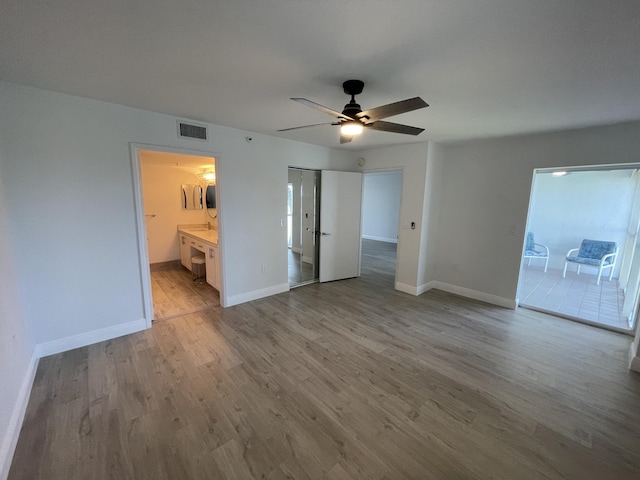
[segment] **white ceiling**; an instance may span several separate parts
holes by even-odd
[[[640,119],[640,2],[636,0],[412,0],[272,0],[268,1],[232,0],[100,0],[68,1],[0,0],[0,80],[33,86],[321,145],[350,149],[429,140],[443,141],[553,130]],[[417,137],[368,130],[354,142],[339,147],[337,127],[325,126],[276,134],[281,128],[331,121],[331,117],[292,101],[288,97],[304,97],[339,111],[348,100],[341,87],[343,81],[352,77],[366,82],[364,93],[357,98],[364,109],[420,95],[431,107],[387,119],[427,129]]]
[[[140,158],[142,163],[155,166],[165,166],[182,167],[191,171],[199,171],[204,170],[209,171],[214,170],[215,158],[180,154],[154,151],[147,151],[143,150],[140,154]]]

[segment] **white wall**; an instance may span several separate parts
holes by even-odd
[[[422,239],[420,247],[420,261],[418,273],[418,292],[422,293],[432,287],[437,278],[437,240],[438,234],[437,223],[440,207],[438,203],[442,188],[443,150],[441,145],[431,142],[428,146],[428,158],[426,176],[425,195],[423,209]]]
[[[398,232],[398,245],[396,267],[396,288],[409,293],[418,294],[418,279],[422,274],[421,243],[423,239],[423,221],[425,195],[428,143],[416,143],[405,145],[359,151],[357,155],[365,158],[366,163],[361,170],[365,173],[388,170],[402,170],[402,192],[400,216],[400,228]],[[416,228],[410,229],[411,222],[415,222]]]
[[[515,301],[533,171],[535,168],[626,163],[637,162],[640,158],[640,121],[617,125],[545,134],[523,136],[441,145],[440,157],[442,170],[434,181],[443,186],[434,202],[438,205],[434,227],[437,231],[436,250],[427,256],[435,261],[433,266],[435,277],[441,282],[510,301]]]
[[[402,189],[402,172],[379,172],[365,174],[363,179],[362,234],[363,238],[393,243],[397,243]]]
[[[548,173],[536,173],[529,216],[529,230],[534,233],[536,242],[544,244],[550,249],[549,268],[564,269],[564,260],[569,249],[579,247],[582,239],[616,241],[621,255],[623,251],[636,187],[636,179],[632,176],[633,170],[573,172],[563,177],[555,177]],[[619,256],[613,275],[618,277],[621,261]],[[584,267],[584,272],[594,272],[598,269]],[[576,266],[570,266],[569,270],[574,271]]]
[[[199,210],[185,210],[182,205],[181,190],[181,184],[201,184],[205,190],[207,186],[192,172],[174,165],[158,165],[145,162],[144,152],[141,156],[141,166],[145,213],[157,215],[153,217],[147,217],[146,222],[149,263],[163,262],[180,259],[180,248],[177,228],[177,224],[204,224],[218,221],[209,217],[206,208]]]
[[[6,149],[6,205],[9,212],[8,225],[14,244],[13,259],[20,262],[20,273],[15,279],[27,320],[32,327],[35,343],[48,345],[49,351],[55,347],[63,348],[65,339],[79,338],[96,330],[110,336],[119,325],[141,325],[143,310],[134,205],[130,142],[195,150],[216,154],[220,217],[220,241],[226,261],[224,265],[225,293],[231,302],[288,289],[287,268],[286,223],[281,227],[281,219],[286,219],[287,165],[315,168],[353,169],[355,164],[350,155],[330,149],[254,134],[252,143],[245,142],[245,131],[210,125],[210,140],[206,142],[177,138],[176,117],[0,82],[0,134]],[[260,273],[260,264],[268,266],[265,274]]]
[[[5,181],[5,173],[7,156],[3,148],[4,142],[0,142],[0,377],[2,385],[0,389],[0,478],[6,478],[21,425],[36,365],[34,354],[34,345],[23,307],[24,300],[21,296],[16,284],[16,279],[26,263],[16,254],[15,242],[10,235],[8,218]]]

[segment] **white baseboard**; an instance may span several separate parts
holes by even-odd
[[[412,295],[417,296],[431,289],[432,288],[437,288],[434,286],[436,282],[432,281],[422,285],[416,287],[398,282],[395,283],[395,289]]]
[[[147,324],[145,318],[129,322],[100,329],[60,339],[42,343],[36,345],[34,354],[38,357],[42,357],[55,354],[107,340],[130,334],[147,329]]]
[[[634,343],[630,346],[629,355],[629,369],[636,372],[640,372],[640,357],[636,356],[636,352],[634,352]]]
[[[299,253],[297,254],[301,253],[301,248],[299,247],[291,247],[291,251],[294,253]]]
[[[12,412],[9,421],[7,430],[1,440],[0,451],[0,479],[5,480],[8,476],[10,468],[28,404],[38,364],[39,359],[34,352],[24,377]]]
[[[313,258],[308,256],[302,256],[302,262],[309,264],[312,264],[313,262]]]
[[[413,286],[399,282],[395,282],[395,289],[402,292],[410,294],[416,296],[418,295],[417,289],[418,288]]]
[[[490,294],[438,281],[431,281],[421,287],[428,287],[426,291],[432,289],[436,289],[462,296],[487,303],[510,309],[515,310],[517,305],[515,299],[511,299]]]
[[[390,243],[398,243],[397,236],[396,238],[380,237],[368,235],[362,235],[362,238],[372,240]]]
[[[236,295],[227,298],[227,301],[225,307],[229,307],[243,303],[255,300],[277,294],[289,291],[290,288],[288,283],[282,284]]]

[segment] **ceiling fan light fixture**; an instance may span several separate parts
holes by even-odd
[[[353,136],[361,134],[363,130],[363,127],[361,123],[356,121],[348,121],[343,123],[342,124],[340,130],[342,135],[349,136]]]
[[[207,171],[203,172],[198,175],[203,181],[208,182],[215,182],[215,172],[211,171]]]

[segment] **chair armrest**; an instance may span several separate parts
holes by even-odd
[[[600,262],[600,265],[604,265],[606,259],[613,257],[614,261],[610,264],[614,265],[616,257],[618,253],[616,250],[616,252],[609,254],[603,256]]]
[[[570,250],[569,250],[566,255],[566,257],[568,257],[574,252],[580,251],[579,250],[579,248],[575,248]]]
[[[547,258],[549,255],[549,251],[548,247],[542,244],[536,243],[534,243],[534,246],[538,246],[542,248],[546,253]]]

